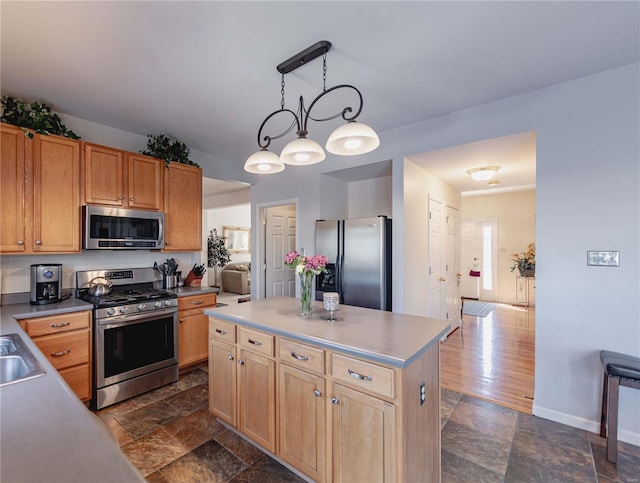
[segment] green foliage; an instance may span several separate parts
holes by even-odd
[[[19,99],[4,95],[1,99],[1,121],[10,124],[20,127],[29,138],[33,138],[33,132],[46,135],[53,134],[75,139],[81,139],[74,132],[66,128],[57,114],[52,114],[49,105],[35,101],[29,104]]]
[[[176,141],[172,142],[170,138],[163,134],[155,136],[148,134],[147,149],[141,153],[164,160],[166,166],[170,162],[176,162],[184,164],[191,165],[198,167],[199,165],[189,159],[189,155],[190,151],[186,144]]]
[[[208,238],[208,258],[207,265],[210,267],[219,267],[221,268],[228,264],[231,260],[230,254],[225,246],[225,237],[218,235],[216,229],[212,229]]]

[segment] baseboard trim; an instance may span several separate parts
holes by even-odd
[[[593,421],[563,413],[539,406],[534,403],[532,409],[533,415],[564,424],[593,433],[599,434],[600,430],[600,422]],[[618,440],[640,447],[640,433],[637,433],[619,428],[618,431]]]

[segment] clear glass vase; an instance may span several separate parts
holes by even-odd
[[[312,313],[311,301],[312,293],[313,273],[300,273],[301,293],[301,314],[303,318],[307,318],[311,317]]]

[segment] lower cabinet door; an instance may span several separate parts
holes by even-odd
[[[392,404],[334,383],[331,399],[332,415],[333,458],[332,463],[334,481],[390,482],[395,481],[395,461],[396,447],[394,421],[395,410]]]
[[[200,310],[194,311],[179,313],[179,366],[182,367],[198,362],[206,360],[208,355],[208,335],[209,327],[208,316]]]
[[[241,350],[238,362],[239,412],[239,430],[269,451],[275,453],[275,361],[246,350]]]
[[[325,382],[324,378],[281,364],[279,372],[279,456],[286,461],[316,481],[324,481],[325,453]]]
[[[236,355],[236,347],[232,345],[221,342],[211,338],[209,344],[209,410],[213,414],[234,427],[237,427],[236,410],[236,376],[237,372]]]
[[[91,370],[89,364],[83,364],[81,365],[59,370],[59,373],[71,388],[81,400],[86,401],[91,398]]]

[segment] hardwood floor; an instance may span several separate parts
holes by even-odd
[[[502,406],[526,413],[531,415],[534,391],[535,333],[535,307],[523,307],[504,304],[497,304],[494,310],[486,317],[479,317],[464,315],[462,326],[441,343],[441,387],[446,389],[487,400]]]

